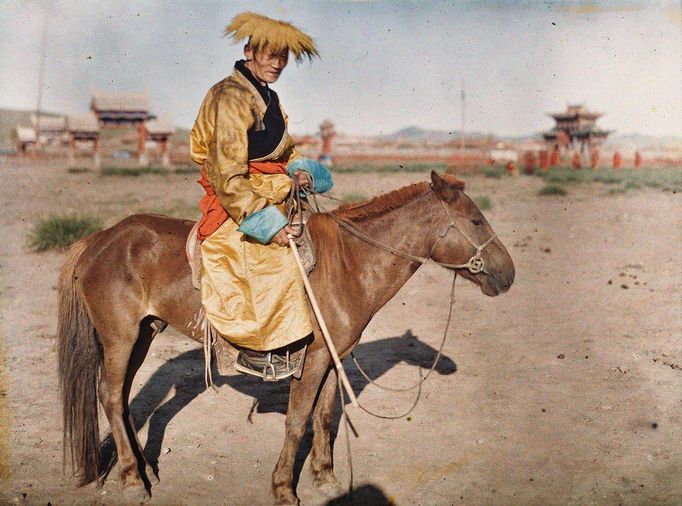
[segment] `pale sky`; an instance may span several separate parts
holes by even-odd
[[[34,109],[36,104],[41,31],[46,14],[48,19],[43,110],[68,114],[87,112],[91,90],[149,91],[153,113],[170,116],[177,126],[190,128],[207,89],[230,73],[235,60],[242,57],[242,47],[221,36],[224,25],[237,13],[250,10],[296,24],[315,39],[323,59],[298,65],[292,60],[280,79],[274,86],[290,118],[290,131],[297,134],[314,133],[323,119],[330,118],[341,132],[351,134],[386,134],[408,126],[445,130],[460,130],[460,87],[463,79],[466,87],[466,130],[506,135],[529,134],[551,128],[553,121],[544,113],[563,111],[568,103],[580,103],[605,114],[598,126],[622,133],[646,133],[654,135],[682,135],[682,14],[678,2],[578,2],[343,1],[128,1],[65,1],[59,2],[2,0],[0,11],[0,108]]]

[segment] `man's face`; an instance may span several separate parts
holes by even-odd
[[[263,49],[257,48],[255,50],[248,45],[244,50],[247,61],[246,66],[251,72],[256,79],[263,83],[275,83],[288,63],[288,49],[275,54],[266,48]]]

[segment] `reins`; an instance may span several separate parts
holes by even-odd
[[[360,374],[371,384],[384,391],[403,392],[419,389],[413,405],[404,413],[397,416],[383,415],[372,411],[358,402],[361,409],[367,413],[378,418],[387,419],[398,419],[408,416],[418,404],[421,394],[421,386],[436,368],[441,358],[451,321],[455,299],[455,289],[457,274],[456,269],[466,269],[473,274],[482,272],[488,274],[481,253],[495,238],[495,233],[482,244],[478,245],[459,227],[443,201],[439,199],[444,211],[450,222],[447,227],[438,237],[431,248],[428,257],[420,257],[394,248],[372,238],[362,231],[349,221],[321,207],[316,199],[317,195],[335,201],[344,202],[339,199],[312,191],[310,191],[315,206],[318,212],[322,211],[353,236],[367,243],[392,254],[422,264],[432,261],[442,267],[453,270],[453,278],[450,296],[448,315],[440,346],[433,363],[426,375],[422,377],[420,368],[419,374],[420,378],[416,384],[406,388],[398,388],[382,385],[371,379],[358,362],[355,356],[351,351],[351,357]],[[437,261],[431,258],[439,241],[445,237],[453,227],[475,248],[475,253],[465,264],[451,264]]]
[[[411,406],[406,412],[399,415],[386,415],[375,412],[365,406],[357,400],[357,404],[363,411],[371,416],[382,419],[398,419],[406,417],[416,408],[421,397],[422,386],[436,368],[442,356],[452,318],[455,296],[455,290],[457,275],[456,269],[466,269],[473,274],[484,273],[488,274],[481,253],[495,238],[495,233],[482,244],[477,244],[460,228],[442,200],[438,199],[442,206],[444,211],[450,222],[445,230],[440,234],[430,249],[428,257],[422,257],[396,249],[372,238],[358,228],[351,222],[321,207],[317,201],[316,196],[320,195],[331,200],[343,202],[339,199],[318,193],[308,189],[317,212],[323,212],[332,219],[342,228],[355,237],[369,244],[382,250],[420,264],[425,264],[430,260],[442,267],[453,270],[453,275],[447,321],[443,332],[443,336],[436,356],[428,372],[423,377],[419,368],[419,379],[416,384],[406,388],[398,388],[382,385],[371,379],[358,362],[354,354],[350,354],[353,362],[364,379],[381,390],[396,392],[405,392],[418,389],[415,399]],[[465,264],[450,264],[437,261],[431,258],[438,243],[454,228],[476,249],[474,254]],[[354,478],[350,437],[351,429],[357,438],[357,433],[349,419],[345,405],[345,397],[339,374],[337,370],[337,383],[341,404],[349,471],[349,492],[353,492],[353,478]],[[289,222],[298,213],[299,223],[303,224],[302,215],[301,188],[294,182],[289,201]]]
[[[383,415],[370,410],[358,402],[360,408],[364,411],[372,416],[383,419],[399,419],[408,416],[416,407],[420,399],[422,385],[428,378],[436,368],[441,358],[451,322],[453,309],[455,300],[455,284],[457,275],[455,271],[453,277],[450,295],[450,299],[448,315],[441,342],[436,356],[431,366],[426,375],[422,376],[420,367],[419,374],[420,378],[418,382],[411,386],[406,388],[398,388],[385,386],[380,384],[369,377],[360,365],[351,351],[351,356],[354,363],[363,377],[371,384],[384,391],[401,392],[407,392],[418,388],[417,395],[411,407],[404,413],[400,415]]]

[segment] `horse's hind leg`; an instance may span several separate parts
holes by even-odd
[[[134,428],[129,423],[127,396],[129,389],[126,385],[129,365],[138,336],[139,326],[131,322],[124,331],[100,331],[99,336],[104,350],[103,372],[104,383],[100,382],[100,393],[105,393],[100,398],[111,427],[112,433],[116,446],[121,474],[121,481],[128,495],[133,499],[143,501],[149,500],[150,496],[140,475],[138,458],[136,454],[138,449]],[[131,436],[136,445],[134,450],[131,444]]]
[[[139,460],[144,463],[145,473],[148,480],[153,484],[159,483],[159,479],[153,467],[147,461],[138,437],[135,423],[129,409],[129,402],[130,390],[135,376],[146,357],[150,346],[157,332],[145,323],[142,323],[140,330],[139,337],[133,348],[129,364],[125,387],[124,388],[123,398],[125,403],[125,411],[127,414],[129,434],[132,432],[137,448],[136,454]]]
[[[322,380],[329,366],[330,357],[326,349],[319,348],[307,357],[304,372],[301,380],[292,380],[289,401],[285,424],[285,441],[278,461],[272,476],[272,485],[276,505],[297,505],[298,501],[293,490],[293,471],[296,454],[305,431],[306,424]]]
[[[337,391],[337,374],[335,369],[331,368],[323,381],[314,410],[313,419],[313,441],[311,455],[311,467],[315,484],[326,496],[333,497],[342,492],[341,486],[333,471],[330,436],[330,432]]]
[[[143,450],[138,438],[135,424],[132,415],[129,411],[128,403],[131,386],[136,373],[146,357],[150,345],[156,334],[151,328],[143,325],[139,337],[133,348],[129,362],[125,389],[123,393],[123,399],[125,399],[125,411],[127,411],[128,433],[132,432],[137,447],[135,453],[139,460],[144,461],[146,478],[153,484],[159,483],[159,479],[157,474],[153,467],[147,461]],[[104,407],[109,401],[109,387],[106,379],[106,375],[101,374],[98,392],[100,401]]]

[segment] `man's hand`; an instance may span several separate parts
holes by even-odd
[[[295,171],[293,176],[299,187],[306,188],[311,188],[312,182],[310,176],[306,171],[300,169]]]
[[[289,241],[288,234],[294,234],[297,232],[293,228],[288,225],[286,225],[276,233],[270,241],[280,246],[285,247],[289,245]]]

